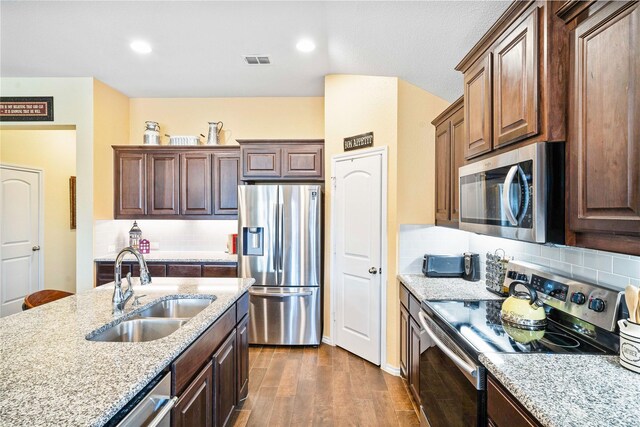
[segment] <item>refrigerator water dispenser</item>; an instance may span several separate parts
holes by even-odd
[[[243,255],[254,256],[264,256],[264,227],[243,227],[242,233],[243,243]]]

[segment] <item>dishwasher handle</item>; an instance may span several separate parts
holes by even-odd
[[[178,400],[178,397],[174,397],[167,400],[167,402],[146,427],[155,427],[159,426],[161,422],[162,422],[175,405]]]
[[[474,366],[472,366],[467,363],[442,342],[437,336],[429,327],[427,324],[426,316],[423,312],[419,312],[418,314],[420,322],[422,326],[430,337],[435,343],[440,350],[449,358],[462,370],[468,374],[475,378],[477,377],[477,371]]]

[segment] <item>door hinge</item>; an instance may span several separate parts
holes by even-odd
[[[332,186],[335,190],[336,186],[336,178],[337,177],[333,176],[331,178],[332,184]]]

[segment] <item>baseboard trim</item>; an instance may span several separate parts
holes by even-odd
[[[381,367],[381,369],[390,374],[395,376],[399,376],[401,375],[399,366],[398,368],[392,366],[388,364],[387,364],[383,367]]]
[[[323,336],[322,339],[322,343],[333,346],[335,345],[333,343],[331,337],[327,336]]]

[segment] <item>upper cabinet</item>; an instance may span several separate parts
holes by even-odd
[[[569,226],[574,245],[640,255],[640,6],[638,2],[614,2],[606,3],[570,2],[559,13],[567,22],[570,33],[569,116],[569,160]]]
[[[527,143],[542,141],[564,141],[566,105],[565,99],[566,81],[562,74],[566,71],[567,56],[566,51],[567,42],[565,25],[555,14],[560,2],[514,2],[460,63],[455,69],[464,73],[464,115],[465,137],[464,155],[466,159],[474,158],[517,142]]]
[[[259,181],[278,181],[282,180],[291,181],[324,181],[324,161],[323,156],[324,140],[237,140],[241,147],[242,169],[241,179],[248,182]]]
[[[464,156],[465,150],[465,124],[463,98],[459,98],[432,122],[436,129],[435,153],[436,167],[436,224],[439,225],[457,228],[459,219],[459,188],[458,181],[459,177],[458,170],[465,162]]]
[[[119,219],[230,219],[237,218],[237,187],[240,175],[240,147],[226,146],[114,146],[114,218]]]

